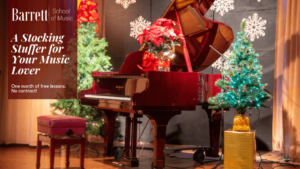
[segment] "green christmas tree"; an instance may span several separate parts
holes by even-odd
[[[80,27],[78,28],[77,39],[75,38],[70,40],[68,50],[71,51],[70,58],[71,61],[70,64],[66,65],[63,71],[64,76],[62,80],[67,87],[68,88],[72,89],[71,85],[75,85],[77,84],[77,91],[89,89],[93,83],[92,72],[95,71],[110,71],[111,64],[110,61],[110,57],[105,54],[106,52],[105,48],[109,45],[104,38],[101,39],[97,38],[97,34],[95,31],[98,25],[95,23],[88,23],[80,23]],[[95,109],[89,106],[80,105],[77,99],[63,99],[63,96],[58,96],[62,99],[58,99],[55,103],[51,104],[51,106],[55,107],[55,110],[62,110],[64,114],[85,118],[89,122],[86,127],[86,134],[100,135],[100,129],[103,124],[102,118],[97,109]],[[66,90],[64,95],[67,95],[75,91]],[[76,68],[77,70],[77,78],[76,75]]]
[[[230,108],[228,107],[236,108],[239,114],[246,112],[246,108],[253,108],[264,107],[263,102],[271,98],[271,95],[265,91],[266,84],[261,84],[262,71],[262,67],[260,64],[258,59],[259,55],[254,50],[245,30],[246,23],[244,20],[241,24],[241,32],[237,32],[237,41],[233,45],[233,50],[226,64],[227,64],[222,73],[222,75],[226,78],[216,81],[215,85],[224,90],[220,93],[213,97],[209,98],[210,109],[218,109],[224,107]]]

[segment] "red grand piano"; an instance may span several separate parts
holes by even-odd
[[[113,147],[115,124],[116,117],[118,113],[126,117],[125,138],[125,149],[122,162],[128,166],[135,167],[139,166],[139,161],[136,157],[137,135],[137,118],[144,115],[149,118],[153,126],[153,167],[159,169],[164,167],[165,160],[164,155],[166,128],[169,121],[173,116],[181,114],[181,111],[190,111],[195,110],[197,105],[201,105],[207,113],[209,119],[210,141],[210,148],[204,152],[206,156],[218,157],[219,143],[220,123],[221,117],[217,110],[212,110],[208,109],[208,98],[218,93],[221,89],[214,86],[214,82],[222,76],[218,74],[206,74],[198,72],[206,68],[219,58],[219,54],[209,48],[209,44],[223,54],[228,49],[234,37],[231,28],[222,23],[212,21],[204,17],[204,15],[212,4],[214,0],[173,0],[162,16],[162,18],[169,18],[181,24],[174,27],[185,35],[185,44],[181,47],[176,47],[176,57],[171,64],[171,72],[160,72],[150,71],[145,73],[137,67],[137,64],[142,65],[143,52],[147,49],[142,46],[141,50],[127,55],[123,64],[119,72],[93,72],[94,81],[92,87],[88,90],[79,91],[79,96],[80,104],[92,106],[103,111],[105,115],[105,131],[104,142],[106,155],[113,155],[115,149]]]

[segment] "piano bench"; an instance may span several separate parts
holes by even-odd
[[[86,120],[83,118],[61,115],[51,115],[47,116],[40,116],[37,118],[38,128],[38,132],[44,133],[44,135],[38,133],[37,140],[37,154],[36,169],[40,169],[41,146],[43,141],[50,144],[50,169],[53,169],[54,167],[55,145],[66,145],[66,168],[69,168],[69,163],[70,145],[75,144],[80,144],[80,165],[81,169],[84,169],[85,142],[85,138],[77,135],[85,135]],[[58,137],[62,135],[64,137]]]

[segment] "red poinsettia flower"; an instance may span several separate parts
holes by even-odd
[[[156,22],[155,24],[162,26],[167,27],[174,25],[177,25],[177,23],[171,20],[164,18],[159,18]]]
[[[143,33],[139,35],[138,34],[137,40],[138,38],[138,43],[141,45],[145,39]]]
[[[166,32],[162,32],[162,36],[170,38],[169,37],[171,36],[170,32],[171,33],[170,31],[164,31]]]
[[[161,27],[162,28],[161,26],[153,25],[154,26],[150,26],[148,30],[147,28],[148,32],[149,33],[159,36],[162,31]]]
[[[151,40],[153,36],[160,36],[162,34],[161,30],[156,27],[151,27],[147,33],[146,37],[146,39],[148,35]]]
[[[174,28],[174,33],[178,36],[180,33],[180,31],[175,29]]]
[[[163,37],[159,36],[154,36],[151,40],[151,42],[156,43],[154,44],[158,47],[161,45],[159,44],[163,44],[163,39],[164,41]]]
[[[170,40],[172,41],[176,39],[181,38],[184,36],[180,36],[180,32],[172,27],[177,24],[177,23],[171,20],[163,18],[161,18],[154,22],[152,26],[150,26],[143,30],[143,31],[137,38],[140,45],[145,41],[147,42],[151,42],[155,44],[158,48],[159,47],[161,43],[163,46],[164,42],[164,37],[172,39]]]

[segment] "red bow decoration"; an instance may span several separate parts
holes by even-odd
[[[142,67],[139,65],[137,65],[138,67],[139,68],[145,72],[150,71],[155,71],[159,68],[157,67],[170,67],[170,61],[166,60],[167,61],[159,60],[156,58],[155,58],[153,54],[148,51],[145,51],[143,56]]]
[[[98,4],[98,3],[92,0],[82,0],[80,3],[78,10],[77,19],[78,27],[80,27],[79,23],[82,22],[88,22],[93,23],[91,22],[97,21],[98,25],[97,29],[94,31],[97,32],[100,25],[100,22],[98,12],[96,8]]]

